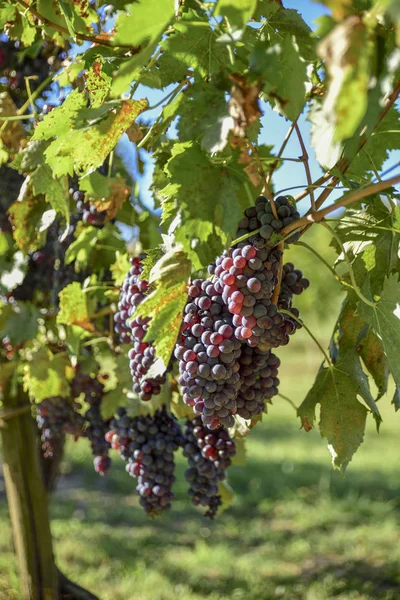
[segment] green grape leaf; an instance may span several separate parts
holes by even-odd
[[[57,323],[68,325],[77,325],[88,331],[93,331],[94,329],[93,325],[90,321],[88,312],[87,297],[81,286],[77,281],[66,286],[59,294],[59,301],[60,303],[59,312],[57,316]]]
[[[66,376],[66,371],[70,364],[68,358],[65,353],[54,354],[48,349],[42,348],[35,353],[31,361],[26,364],[24,372],[24,389],[28,392],[31,399],[36,402],[40,402],[46,398],[58,396],[68,398],[70,394],[70,388]]]
[[[110,266],[110,270],[114,281],[116,286],[121,286],[125,280],[126,276],[130,269],[131,265],[128,254],[117,251],[116,254],[116,261]]]
[[[218,495],[220,496],[221,504],[219,508],[219,512],[220,514],[229,508],[233,503],[235,496],[235,492],[226,480],[218,482]]]
[[[400,385],[397,385],[395,388],[394,397],[393,395],[392,403],[394,406],[396,413],[400,408]]]
[[[146,255],[141,261],[141,265],[142,271],[140,275],[140,280],[149,280],[151,270],[157,262],[163,255],[164,251],[162,246],[157,246],[157,247],[146,250]]]
[[[43,196],[34,196],[29,175],[25,180],[21,189],[19,197],[11,206],[8,210],[13,227],[13,234],[17,247],[25,253],[33,251],[40,247],[44,236],[39,235],[45,226],[43,222],[44,214],[46,210],[46,203]]]
[[[198,144],[191,142],[174,144],[172,155],[165,168],[170,177],[168,185],[159,192],[164,196],[163,209],[163,220],[169,218],[177,209],[179,217],[175,220],[173,231],[176,240],[181,243],[193,263],[194,269],[198,270],[206,266],[223,250],[229,238],[233,238],[242,213],[242,206],[247,200],[246,189],[247,177],[236,163],[233,170],[224,164],[212,162]]]
[[[400,311],[399,307],[400,289],[400,284],[398,280],[398,275],[396,274],[385,279],[380,300],[372,307],[361,301],[358,306],[358,310],[360,317],[366,321],[370,325],[374,332],[382,341],[390,371],[397,386],[400,386],[400,363],[399,358],[400,354]]]
[[[316,381],[298,410],[298,414],[305,430],[308,431],[313,427],[316,417],[315,413],[316,405],[320,403],[320,421],[319,425],[321,436],[326,438],[328,442],[328,447],[331,453],[334,467],[344,471],[351,459],[363,440],[367,413],[366,407],[357,400],[358,394],[369,404],[375,403],[369,391],[368,381],[362,370],[358,354],[353,350],[349,350],[343,358],[331,367],[321,368],[317,376]]]
[[[24,342],[35,338],[38,328],[38,320],[40,317],[40,311],[36,306],[29,302],[19,302],[15,304],[4,304],[0,303],[0,334],[1,338],[9,338],[12,345],[18,345]]]
[[[101,382],[103,384],[105,393],[114,389],[117,387],[118,383],[117,368],[118,370],[117,358],[111,349],[102,347],[104,348],[94,350],[94,357],[99,366],[99,371],[97,377]]]
[[[372,129],[376,122],[376,120],[369,124],[368,131],[370,134],[366,143],[358,154],[353,158],[347,173],[349,177],[355,177],[362,176],[366,173],[371,173],[375,170],[380,171],[391,150],[396,150],[400,149],[400,115],[397,107],[393,106],[381,122],[377,126],[371,135]]]
[[[73,40],[76,41],[76,37],[73,25],[73,19],[74,15],[73,10],[71,5],[63,0],[57,0],[59,6],[66,23],[69,33]]]
[[[134,46],[139,46],[144,42],[159,39],[166,28],[174,16],[174,0],[148,0],[138,2],[125,4],[125,13],[120,13],[115,24],[115,34],[112,41],[117,44],[128,44]]]
[[[287,33],[283,33],[278,43],[271,45],[269,40],[261,41],[257,43],[251,55],[250,61],[251,71],[255,74],[261,76],[265,82],[263,89],[265,93],[281,114],[292,120],[298,117],[304,106],[306,99],[306,85],[308,81],[306,64],[299,54],[292,36]]]
[[[378,389],[378,399],[384,395],[387,391],[389,370],[384,348],[381,340],[359,316],[356,312],[356,307],[350,303],[348,297],[343,304],[342,310],[337,323],[338,333],[338,347],[339,357],[344,356],[349,349],[353,349],[357,351],[369,373],[373,378]],[[370,405],[371,410],[378,415],[376,406]]]
[[[353,263],[353,268],[358,286],[362,289],[367,278],[373,295],[380,295],[385,278],[396,268],[398,248],[400,237],[400,210],[396,205],[393,210],[389,210],[378,197],[370,198],[365,210],[358,210],[348,209],[343,218],[339,223],[336,230],[340,237],[347,253],[356,257]],[[340,253],[340,247],[335,240],[332,244]],[[341,252],[338,261],[345,260]]]
[[[246,443],[244,438],[237,438],[236,440],[235,438],[236,453],[235,455],[232,459],[232,465],[235,466],[242,466],[246,465],[247,461],[246,454]]]
[[[43,163],[43,154],[48,145],[48,142],[41,140],[30,140],[24,149],[17,154],[10,166],[15,169],[23,171],[25,173],[33,171]]]
[[[180,62],[180,68],[176,62],[176,76],[179,80],[183,80],[187,74],[188,68],[190,68],[197,72],[202,77],[209,77],[221,70],[224,70],[229,63],[229,56],[226,46],[217,42],[218,35],[215,30],[211,27],[206,17],[202,20],[194,11],[189,10],[173,26],[174,32],[170,34],[160,44],[166,53],[173,55],[176,60]]]
[[[129,367],[128,348],[123,346],[122,351],[116,358],[116,367],[115,374],[118,383],[114,389],[107,392],[102,396],[101,409],[102,419],[108,419],[112,417],[119,406],[124,406],[127,400],[126,391],[131,390],[132,386],[132,380]]]
[[[153,342],[158,359],[163,361],[164,370],[166,369],[170,360],[181,326],[183,310],[187,300],[187,286],[190,274],[190,263],[185,254],[180,248],[174,247],[161,258],[151,270],[149,282],[154,288],[136,310],[135,316],[143,316],[151,318],[145,340]]]
[[[216,16],[224,16],[232,27],[235,29],[243,29],[252,16],[257,6],[257,0],[219,0],[214,14]]]
[[[90,226],[82,229],[77,237],[68,247],[65,254],[65,263],[68,264],[72,263],[73,261],[77,261],[78,266],[86,266],[88,263],[90,255],[96,245],[98,238],[98,228]]]
[[[316,59],[316,44],[317,40],[308,24],[304,20],[300,14],[295,9],[279,8],[276,10],[276,4],[275,5],[273,14],[268,19],[268,26],[278,31],[280,34],[287,33],[294,36],[297,44],[299,48],[300,54],[305,60],[312,61]]]
[[[16,6],[11,5],[9,2],[1,1],[0,4],[0,26],[3,30],[7,23],[11,23],[15,20],[16,14]]]
[[[79,180],[79,189],[87,194],[89,198],[98,199],[103,199],[108,197],[111,193],[111,184],[113,180],[112,178],[108,178],[97,171],[89,174]]]
[[[225,97],[226,92],[222,89],[219,89],[207,82],[199,82],[190,87],[185,94],[186,99],[179,111],[180,118],[178,124],[178,128],[180,141],[199,141],[203,149],[211,153],[219,152],[225,147],[228,141],[228,135],[233,126],[233,120],[229,113],[229,107]],[[210,106],[214,107],[210,112]]]
[[[112,76],[107,73],[107,69],[104,68],[104,61],[100,54],[98,55],[85,75],[85,83],[90,99],[91,108],[97,108],[101,106],[105,100],[110,90],[112,81]]]
[[[141,77],[137,69],[149,61],[163,34],[174,16],[174,0],[145,0],[147,1],[128,4],[129,14],[125,13],[118,17],[116,25],[116,35],[114,39],[117,43],[126,43],[137,46],[141,51],[122,62],[112,85],[112,96],[119,96],[129,88],[133,80]]]
[[[46,115],[35,131],[33,139],[49,139],[54,138],[45,152],[46,160],[56,176],[73,173],[74,169],[82,175],[101,166],[108,155],[115,146],[124,132],[147,106],[147,100],[134,101],[129,99],[118,103],[105,104],[98,108],[86,109],[85,95],[74,89],[67,97],[64,103]]]
[[[35,195],[43,194],[48,202],[56,212],[62,214],[65,218],[68,226],[70,217],[68,201],[68,183],[67,178],[64,177],[60,179],[53,178],[52,171],[48,165],[42,165],[37,168],[31,177],[31,182]]]
[[[64,0],[58,0],[57,2],[46,0],[37,0],[37,11],[46,18],[49,22],[54,23],[68,29],[73,38],[74,34],[70,32],[70,28],[74,31],[84,31],[91,32],[93,24],[97,23],[99,19],[97,13],[91,6],[90,0],[81,0],[78,2],[67,2]],[[55,32],[52,27],[44,22],[42,25],[48,35],[52,36]]]
[[[320,165],[326,168],[333,168],[342,155],[343,147],[341,143],[334,141],[334,137],[335,127],[333,121],[328,117],[323,108],[322,101],[313,99],[310,104],[307,118],[311,124],[311,133],[310,137],[311,145],[315,152],[316,158]]]
[[[328,120],[333,118],[334,128],[334,141],[338,142],[350,137],[354,134],[366,112],[368,103],[368,90],[370,71],[372,63],[371,48],[368,29],[363,22],[361,16],[352,15],[336,26],[324,39],[319,45],[319,54],[325,61],[329,75],[329,82],[328,91],[324,99],[323,110]]]

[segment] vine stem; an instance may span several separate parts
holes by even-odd
[[[266,178],[266,184],[269,188],[272,178],[272,176],[276,169],[278,164],[278,159],[280,159],[292,134],[297,124],[298,118],[296,118],[291,124],[287,132],[279,150],[276,157],[275,161],[272,166],[271,169]]]
[[[305,226],[310,226],[312,223],[321,221],[329,213],[365,198],[369,196],[380,192],[391,187],[400,182],[400,175],[390,179],[373,184],[363,188],[360,188],[346,195],[341,199],[335,203],[323,209],[312,212],[304,216],[285,227],[280,233],[284,236],[295,230],[303,228]]]
[[[130,50],[135,54],[140,52],[141,48],[140,46],[134,46],[127,44],[113,44],[109,37],[110,36],[96,35],[92,36],[76,32],[75,33],[75,37],[82,41],[88,41],[100,45],[116,48],[125,48]],[[22,6],[35,17],[43,23],[59,32],[70,36],[68,29],[52,21],[38,12],[38,11],[23,0],[16,0],[16,2]]]
[[[151,68],[152,68],[158,59],[161,54],[163,53],[163,49],[161,47],[154,55],[149,62],[143,69],[134,85],[133,84],[132,89],[130,93],[130,98],[132,99],[140,83],[141,76]]]
[[[281,255],[278,274],[278,280],[274,290],[273,295],[271,300],[272,304],[277,305],[278,303],[279,295],[282,281],[283,263],[284,241],[281,241],[276,248],[282,252],[282,257]]]
[[[302,241],[296,241],[295,245],[304,247],[306,248],[311,252],[326,266],[338,282],[347,287],[351,287],[345,280],[340,277],[340,276],[328,262],[311,246],[306,243]]]
[[[137,150],[143,147],[151,136],[155,128],[160,122],[162,118],[162,110],[145,135],[142,139],[136,146]],[[147,111],[153,109],[157,107],[164,102],[169,99],[172,101],[187,82],[186,78],[184,81],[180,82],[178,86],[173,90],[159,102],[155,105],[145,110]]]
[[[315,199],[313,185],[309,163],[309,158],[300,129],[296,121],[294,124],[294,126],[299,142],[302,152],[301,158],[304,166],[308,186],[306,186],[310,189],[309,196],[310,194],[311,208],[314,211],[316,207],[315,204]]]
[[[278,393],[277,396],[280,397],[290,404],[294,409],[296,412],[297,414],[298,408],[292,400],[283,394],[282,393]]]
[[[328,223],[322,222],[321,224],[330,232],[339,245],[343,253],[346,262],[348,266],[350,278],[355,292],[357,295],[364,303],[373,308],[376,306],[376,303],[369,300],[363,295],[356,281],[354,273],[353,268],[349,259],[346,251],[340,237],[335,231]]]
[[[323,355],[329,366],[332,367],[333,365],[327,353],[322,346],[318,340],[311,331],[305,324],[303,321],[294,315],[288,310],[284,309],[279,309],[279,312],[287,315],[298,323],[303,327],[316,344]]]

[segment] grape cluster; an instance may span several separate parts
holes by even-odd
[[[224,302],[233,316],[232,322],[235,327],[235,337],[241,341],[246,340],[247,344],[253,347],[259,346],[260,338],[266,329],[270,328],[273,322],[267,314],[272,304],[271,299],[278,280],[278,276],[282,252],[265,248],[258,249],[251,243],[242,242],[222,256],[217,259],[215,264],[209,267],[210,274],[214,276],[213,286],[220,293]]]
[[[233,415],[236,411],[236,399],[240,379],[238,359],[241,351],[241,342],[236,338],[231,315],[211,280],[194,280],[188,291],[189,297],[181,330],[181,336],[175,348],[174,355],[179,361],[179,381],[185,404],[193,406],[195,414],[202,415],[203,422],[213,430],[222,424],[229,428],[234,422]]]
[[[302,272],[294,267],[293,263],[286,263],[283,267],[281,285],[278,304],[280,308],[291,309],[293,295],[299,295],[309,287],[310,283],[308,279],[304,278]]]
[[[263,195],[256,199],[256,205],[247,209],[237,232],[237,238],[255,232],[216,259],[216,263],[209,266],[210,280],[196,280],[191,284],[180,336],[174,354],[179,361],[179,380],[184,402],[192,406],[195,414],[200,415],[203,423],[213,430],[221,426],[230,427],[234,424],[234,416],[237,412],[242,418],[251,419],[264,411],[265,401],[277,394],[279,381],[277,377],[279,360],[270,350],[288,344],[290,335],[300,326],[298,318],[299,313],[292,305],[292,297],[307,288],[309,283],[290,262],[282,268],[282,285],[278,298],[274,297],[281,267],[282,251],[268,246],[271,235],[299,218],[299,214],[288,198],[279,197],[274,201],[278,219],[273,217],[272,207]],[[286,241],[293,242],[298,238],[296,233]]]
[[[175,480],[174,469],[175,471],[174,454],[178,448],[182,446],[183,441],[181,429],[176,419],[163,407],[153,415],[139,416],[133,418],[129,417],[125,409],[119,408],[115,417],[111,422],[106,438],[112,444],[112,448],[118,449],[123,459],[127,461],[126,470],[129,475],[137,479],[137,490],[140,497],[140,504],[149,515],[156,515],[170,508],[173,496],[172,487]]]
[[[108,425],[103,419],[101,413],[101,404],[103,392],[103,384],[96,379],[85,373],[77,373],[71,385],[71,391],[72,397],[78,399],[83,395],[83,399],[89,404],[89,408],[84,415],[84,419],[86,423],[85,436],[89,439],[94,459],[94,467],[96,472],[103,476],[107,474],[111,464],[111,460],[109,456],[110,443],[106,441],[105,436],[108,430]]]
[[[38,427],[41,433],[41,440],[43,453],[46,458],[52,457],[55,443],[59,440],[66,434],[71,434],[77,438],[82,434],[84,424],[84,420],[80,414],[76,410],[77,406],[72,402],[60,397],[50,397],[37,404],[37,414],[36,419]]]
[[[105,222],[107,214],[106,211],[98,211],[95,205],[91,205],[89,201],[85,201],[85,196],[84,192],[74,189],[74,187],[70,187],[69,193],[72,198],[76,203],[76,210],[78,218],[85,224],[93,226],[102,227]]]
[[[236,447],[225,428],[213,431],[203,424],[199,416],[192,421],[188,420],[185,425],[184,436],[183,454],[188,460],[189,468],[185,473],[185,477],[190,485],[189,494],[194,505],[199,505],[207,507],[206,517],[214,518],[221,501],[218,491],[218,485],[226,476],[226,470],[231,464],[231,459],[236,453]]]
[[[242,417],[246,419],[250,419],[264,412],[266,400],[270,399],[278,393],[279,378],[277,378],[280,359],[269,351],[263,351],[258,348],[252,348],[248,346],[244,346],[240,358],[240,369],[239,373],[241,382],[241,386],[237,399],[237,413]]]
[[[246,209],[244,218],[240,221],[236,236],[238,238],[256,231],[253,236],[249,237],[249,241],[253,243],[256,248],[264,248],[273,234],[278,233],[285,227],[297,220],[300,216],[295,205],[285,196],[280,196],[275,199],[274,202],[278,219],[275,218],[271,204],[266,197],[261,195],[256,200],[256,205]],[[286,240],[289,243],[293,243],[298,240],[300,234],[296,232]]]
[[[131,267],[122,286],[117,311],[114,316],[114,327],[122,343],[132,344],[128,354],[130,362],[130,369],[133,381],[133,391],[138,394],[141,401],[149,401],[153,395],[158,395],[165,380],[165,376],[159,376],[155,378],[145,378],[147,373],[155,360],[155,350],[152,344],[144,340],[150,319],[139,316],[131,320],[137,307],[143,300],[149,289],[148,282],[139,278],[142,271],[141,258],[131,258]]]

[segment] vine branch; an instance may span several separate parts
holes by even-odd
[[[306,175],[308,187],[310,191],[309,192],[311,203],[311,209],[315,210],[316,206],[315,205],[315,200],[314,191],[311,174],[309,163],[309,158],[304,142],[301,132],[296,121],[294,125],[299,142],[302,152],[301,159],[303,163]]]
[[[75,32],[75,37],[82,41],[88,41],[100,45],[116,48],[125,48],[130,50],[135,54],[140,52],[141,48],[140,46],[133,46],[126,44],[114,44],[109,38],[109,36],[97,35],[92,36],[85,34]],[[68,29],[52,21],[38,12],[38,11],[23,0],[16,0],[16,2],[22,6],[41,22],[59,32],[70,36]]]
[[[312,212],[304,216],[285,227],[280,233],[283,237],[295,230],[303,228],[305,226],[310,226],[312,223],[320,221],[329,213],[369,196],[380,192],[391,187],[400,182],[400,175],[390,179],[373,184],[350,193],[335,203],[323,209]]]

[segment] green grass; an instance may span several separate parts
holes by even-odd
[[[315,600],[396,600],[400,598],[400,481],[398,449],[400,414],[395,414],[388,399],[381,400],[384,423],[378,436],[371,418],[365,442],[351,463],[345,477],[331,470],[329,454],[317,431],[301,432],[292,407],[278,397],[263,422],[248,439],[248,465],[231,468],[229,481],[237,494],[234,506],[211,523],[187,502],[183,477],[184,463],[180,456],[178,463],[177,499],[170,513],[156,520],[149,520],[139,508],[134,490],[134,482],[125,474],[122,461],[116,457],[111,475],[106,479],[99,478],[92,469],[90,456],[84,443],[70,444],[63,468],[65,474],[52,501],[52,527],[58,564],[69,577],[95,592],[103,600]],[[281,375],[283,393],[300,403],[321,359],[304,332],[279,354],[284,357]],[[5,498],[3,493],[0,498],[0,598],[10,600],[19,598],[16,564],[11,547],[11,535]]]

